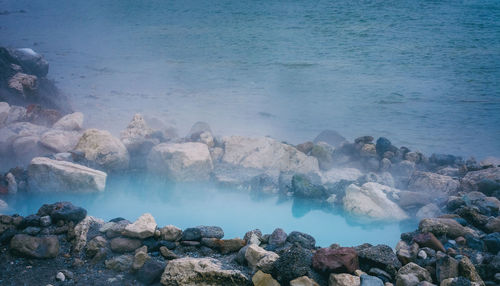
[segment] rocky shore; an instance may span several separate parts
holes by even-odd
[[[224,239],[223,229],[213,226],[201,226],[181,230],[173,226],[158,227],[153,217],[146,213],[133,223],[119,217],[108,222],[88,216],[86,210],[65,202],[42,206],[37,214],[28,216],[2,215],[0,222],[1,263],[0,285],[39,284],[141,285],[152,283],[167,285],[314,285],[433,285],[497,285],[500,281],[500,159],[491,157],[480,162],[446,154],[426,155],[403,146],[397,148],[385,137],[362,136],[351,142],[333,130],[324,130],[314,140],[295,145],[268,137],[217,136],[206,122],[196,122],[184,137],[174,127],[157,124],[153,127],[138,113],[117,138],[108,131],[85,127],[84,114],[70,110],[51,82],[46,79],[48,64],[43,57],[28,49],[11,50],[0,48],[0,100],[0,172],[0,213],[13,213],[3,198],[21,193],[58,192],[89,193],[105,192],[108,176],[125,173],[144,172],[171,182],[214,182],[221,187],[237,191],[259,192],[283,197],[313,200],[326,206],[341,208],[359,219],[385,221],[420,220],[418,231],[403,234],[395,249],[385,245],[344,247],[334,244],[327,248],[317,248],[314,237],[297,231],[288,234],[279,228],[269,235],[256,230],[246,233],[243,238]]]

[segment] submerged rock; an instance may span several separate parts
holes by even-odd
[[[149,154],[147,163],[149,171],[154,172],[152,173],[163,175],[174,181],[204,181],[208,180],[213,169],[213,166],[208,146],[202,143],[189,142],[176,144],[170,143],[163,143],[154,147]]]
[[[29,185],[33,190],[44,191],[82,192],[97,192],[104,191],[106,183],[107,174],[103,172],[80,165],[69,162],[59,161],[41,157],[37,157],[32,160],[28,168],[28,179]]]

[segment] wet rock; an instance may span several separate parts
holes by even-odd
[[[474,226],[478,228],[484,228],[488,220],[487,216],[481,214],[476,207],[461,207],[457,212],[458,215]]]
[[[424,268],[412,262],[410,262],[404,266],[399,269],[396,278],[396,286],[404,286],[417,285],[419,282],[424,281],[433,282],[430,273]]]
[[[107,131],[95,129],[89,129],[84,132],[75,148],[75,151],[80,152],[84,155],[85,159],[106,170],[115,171],[126,169],[129,167],[129,155],[127,149],[120,140],[114,137]]]
[[[420,247],[428,247],[437,251],[439,251],[446,252],[446,251],[442,243],[431,233],[420,233],[414,237],[414,241],[419,244]]]
[[[20,255],[29,257],[38,258],[53,258],[57,256],[59,252],[59,239],[55,236],[35,237],[23,234],[17,234],[11,239],[10,243],[10,247],[13,252]]]
[[[363,286],[384,286],[384,285],[383,281],[379,278],[372,276],[368,276],[370,275],[362,274],[360,278],[361,282],[360,285]]]
[[[193,285],[200,284],[217,286],[215,285],[224,285],[231,286],[246,285],[248,279],[240,271],[233,269],[223,269],[221,263],[217,260],[209,258],[193,258],[187,257],[169,261],[161,277],[161,283],[164,285]]]
[[[328,170],[332,168],[334,164],[333,154],[334,152],[334,147],[330,146],[328,143],[324,142],[317,142],[319,143],[315,144],[311,150],[310,155],[318,159],[319,168],[322,170]]]
[[[299,197],[308,198],[321,198],[326,196],[327,192],[326,188],[321,185],[312,184],[308,177],[304,175],[297,174],[292,177],[292,186],[291,190],[295,196]]]
[[[329,279],[329,286],[360,286],[360,277],[348,274],[343,273],[341,274],[330,274]]]
[[[309,271],[311,271],[312,255],[310,251],[299,246],[293,246],[281,253],[279,258],[275,261],[273,275],[280,283],[285,284],[294,279],[308,274]]]
[[[359,267],[358,257],[356,251],[352,248],[342,247],[334,249],[330,248],[322,248],[316,251],[312,258],[312,267],[316,270],[320,272],[331,273],[353,273]]]
[[[277,254],[271,251],[267,251],[257,245],[253,244],[248,247],[245,253],[245,258],[249,266],[250,267],[255,270],[261,270],[267,273],[271,272],[273,264],[279,257]]]
[[[105,261],[105,267],[112,270],[119,272],[126,272],[130,270],[132,266],[135,257],[129,254],[125,254],[123,255],[117,256],[112,258]]]
[[[449,256],[445,256],[445,257],[438,259],[436,263],[436,276],[439,283],[448,278],[451,278],[458,277],[459,272],[458,271],[458,261],[453,258]]]
[[[182,230],[172,225],[168,225],[160,229],[161,237],[163,240],[170,241],[178,241],[181,239],[182,235]]]
[[[344,137],[337,132],[332,130],[324,130],[318,136],[317,135],[313,141],[315,143],[321,142],[325,142],[330,145],[336,148],[340,146],[347,141]]]
[[[268,244],[273,246],[278,247],[283,246],[285,243],[287,238],[287,234],[286,233],[283,229],[279,228],[276,228],[270,236],[269,239]]]
[[[343,205],[345,210],[353,214],[363,216],[367,216],[374,219],[387,220],[402,220],[408,218],[408,215],[395,203],[389,199],[390,195],[398,192],[399,190],[375,183],[366,183],[359,187],[353,184],[352,184],[346,189],[345,196],[343,199]]]
[[[451,238],[455,238],[461,236],[465,236],[466,234],[470,234],[470,231],[464,227],[454,219],[444,218],[427,218],[420,221],[419,226],[419,230],[422,232],[430,232],[437,236],[446,235]]]
[[[31,189],[42,191],[53,191],[76,192],[97,192],[104,191],[107,177],[106,173],[69,162],[52,160],[47,158],[37,157],[32,160],[28,168],[28,181]],[[51,178],[51,180],[47,180],[47,178]]]
[[[153,236],[155,232],[157,225],[155,220],[153,216],[149,213],[145,213],[138,218],[135,222],[126,226],[123,233],[126,236],[134,238],[144,239]]]
[[[418,252],[418,245],[408,245],[404,240],[400,240],[396,246],[395,248],[397,257],[403,264],[403,265],[408,263],[414,261],[416,253],[417,250]]]
[[[287,235],[286,242],[293,244],[297,244],[304,248],[309,249],[311,249],[315,247],[315,239],[311,235],[304,233],[296,231],[292,231],[288,236]]]
[[[290,286],[318,286],[320,285],[310,278],[306,276],[303,276],[290,281]]]
[[[213,166],[210,153],[206,144],[189,142],[180,144],[168,143],[163,143],[156,146],[152,149],[148,157],[148,168],[151,172],[163,175],[174,181],[203,181],[208,180],[213,169]]]
[[[386,245],[376,245],[358,251],[358,256],[361,269],[368,269],[374,267],[382,269],[390,274],[390,275],[395,276],[396,272],[402,266],[396,255],[390,247]]]
[[[408,190],[412,191],[425,192],[429,192],[437,196],[444,194],[448,195],[455,194],[457,191],[459,186],[459,182],[451,177],[429,172],[416,171],[411,178],[408,186]]]
[[[397,150],[398,149],[394,146],[392,144],[388,139],[384,137],[381,137],[377,139],[376,144],[376,153],[381,157],[383,157],[386,152],[391,152],[395,153]]]
[[[280,286],[280,284],[269,274],[265,273],[260,270],[259,270],[253,275],[252,280],[254,286]]]
[[[137,272],[137,279],[143,283],[147,285],[153,284],[155,282],[159,281],[162,273],[163,273],[165,267],[165,263],[152,259],[150,259],[145,262],[143,267]]]
[[[131,252],[135,250],[140,247],[142,244],[141,240],[121,237],[119,237],[111,239],[110,243],[110,247],[113,252],[120,253]]]

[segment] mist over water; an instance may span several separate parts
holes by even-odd
[[[310,140],[323,129],[334,129],[350,139],[366,134],[389,137],[396,145],[402,145],[428,153],[450,153],[481,158],[500,154],[500,1],[153,1],[64,1],[2,0],[1,10],[26,12],[0,16],[0,44],[13,47],[31,47],[45,55],[51,65],[49,76],[56,80],[59,87],[71,97],[75,109],[85,113],[87,126],[110,130],[117,135],[136,112],[156,117],[176,126],[183,134],[196,120],[208,121],[217,134],[268,135],[293,143]]]

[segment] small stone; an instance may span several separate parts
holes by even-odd
[[[273,264],[279,257],[275,252],[267,251],[260,247],[252,243],[247,249],[245,254],[245,258],[248,264],[252,269],[257,270],[262,270],[265,272],[269,272],[271,269]]]
[[[186,241],[200,241],[201,239],[202,238],[200,229],[196,228],[187,228],[182,232],[182,236],[181,240]]]
[[[134,256],[127,254],[119,256],[117,256],[105,261],[105,264],[106,268],[116,271],[120,272],[124,272],[129,270],[132,266],[134,260]]]
[[[445,249],[441,242],[435,237],[433,233],[421,233],[414,237],[414,241],[419,244],[420,247],[428,247],[433,249],[437,251],[440,251],[445,252]]]
[[[145,263],[143,267],[138,271],[137,275],[137,279],[147,285],[149,285],[159,280],[162,273],[165,268],[165,263],[163,263],[154,259],[150,259],[145,262]]]
[[[253,285],[256,286],[280,286],[280,284],[269,274],[265,273],[260,270],[258,270],[254,275],[252,278]]]
[[[147,253],[147,246],[142,246],[142,247],[137,249],[134,256],[134,259],[132,267],[133,270],[138,270],[141,268],[142,268],[146,261],[150,259],[149,255]]]
[[[217,226],[197,226],[199,227],[195,227],[200,230],[201,237],[204,238],[216,238],[220,239],[224,237],[224,234],[223,229]]]
[[[427,253],[425,251],[421,250],[418,252],[418,257],[425,260],[426,258],[427,260]]]
[[[149,237],[154,236],[155,231],[157,226],[156,222],[153,216],[148,213],[146,213],[141,216],[133,223],[126,226],[123,234],[127,236],[135,238],[144,239]]]
[[[65,276],[62,272],[58,272],[56,276],[56,280],[59,281],[65,281]]]

